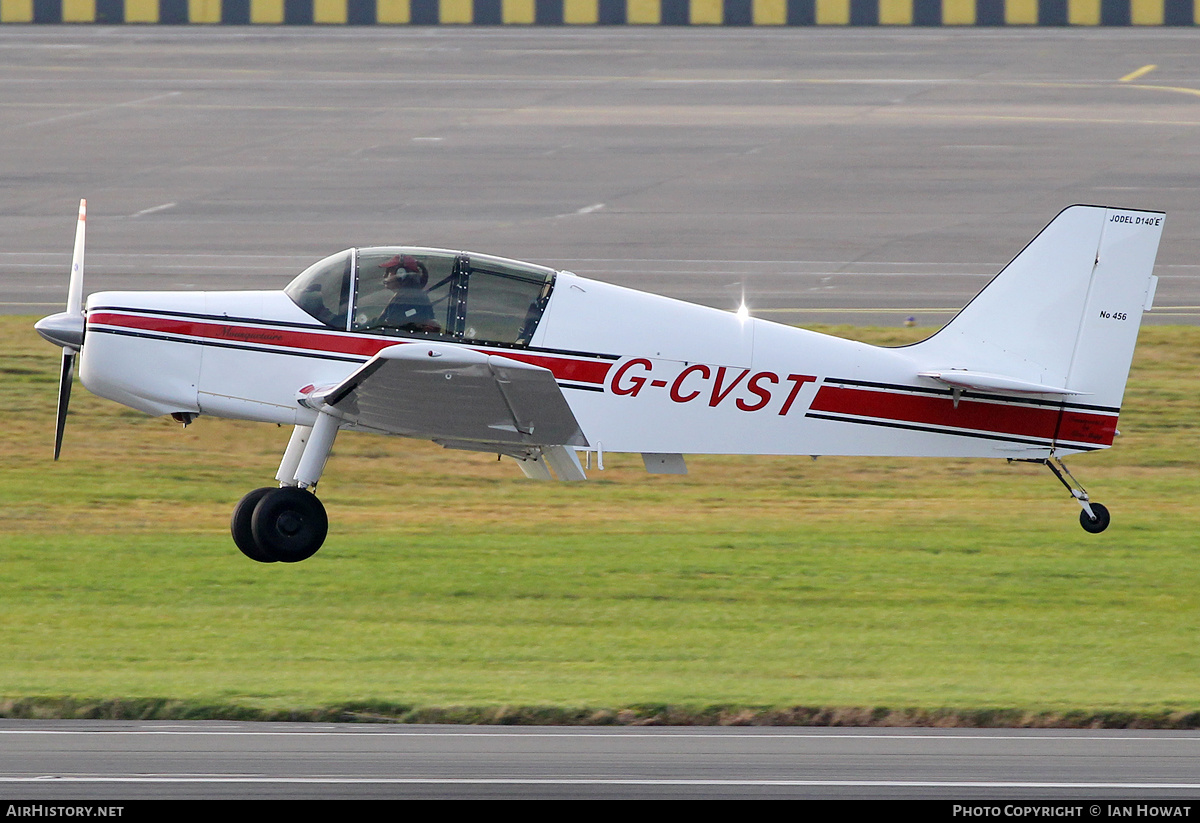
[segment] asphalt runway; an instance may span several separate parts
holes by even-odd
[[[1032,800],[1084,803],[1078,817],[1109,818],[1110,804],[1120,799],[1176,808],[1171,801],[1194,801],[1200,794],[1196,765],[1200,749],[1198,732],[1115,730],[1015,730],[614,727],[569,728],[202,722],[15,721],[0,721],[0,795],[24,800],[249,799],[485,798],[710,799],[827,798],[948,800],[999,804]]]
[[[733,310],[744,296],[753,314],[787,322],[943,323],[1065,206],[1079,202],[1165,210],[1168,216],[1156,271],[1161,279],[1152,323],[1200,320],[1200,31],[1181,29],[823,29],[179,27],[61,27],[0,28],[0,310],[43,315],[62,306],[77,200],[89,198],[88,291],[111,288],[278,288],[311,261],[347,246],[402,242],[500,254]]]

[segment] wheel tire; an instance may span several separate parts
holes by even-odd
[[[265,495],[275,490],[275,487],[263,487],[249,492],[238,502],[233,511],[231,521],[231,533],[234,541],[240,551],[247,557],[258,562],[267,563],[276,562],[276,558],[266,553],[256,542],[252,532],[251,519],[257,505]]]
[[[260,549],[280,562],[298,562],[311,556],[320,548],[327,534],[328,522],[323,504],[311,492],[293,487],[271,489],[257,504],[251,517],[251,529],[255,543]]]
[[[1095,519],[1089,517],[1086,510],[1080,512],[1080,524],[1088,533],[1099,533],[1105,530],[1110,524],[1110,515],[1106,507],[1100,504],[1092,502],[1090,505],[1095,515]]]

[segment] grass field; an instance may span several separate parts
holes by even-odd
[[[1200,471],[1200,327],[1144,328],[1115,449],[1067,461],[1096,499],[1110,507],[1114,525],[1100,536],[1079,529],[1078,507],[1044,467],[1002,462],[824,458],[690,458],[687,477],[647,476],[637,456],[606,455],[606,470],[584,485],[526,481],[511,462],[400,439],[341,434],[320,489],[334,525],[322,552],[302,564],[259,565],[240,556],[228,536],[228,514],[242,493],[271,482],[289,430],[201,418],[188,429],[96,399],[76,385],[61,462],[50,462],[58,351],[32,333],[31,318],[0,317],[0,372],[4,379],[0,482],[5,534],[0,540],[0,715],[395,717],[403,719],[592,722],[875,722],[1200,725]],[[835,332],[875,342],[901,342],[929,331],[838,328]]]

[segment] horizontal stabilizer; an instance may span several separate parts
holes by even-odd
[[[1061,395],[1079,395],[1087,393],[1080,391],[1022,380],[1005,376],[962,369],[939,371],[921,371],[918,376],[933,379],[956,388],[972,389],[984,391],[993,391]]]
[[[587,446],[586,440],[551,371],[541,367],[456,346],[401,344],[384,349],[340,384],[309,396],[308,405],[336,415],[354,426],[387,433],[441,440],[536,446],[572,445]]]

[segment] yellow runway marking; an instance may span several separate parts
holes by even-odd
[[[1200,90],[1186,87],[1158,86],[1146,85],[1139,84],[1131,86],[1132,88],[1149,89],[1154,89],[1197,96],[1200,96]]]
[[[1149,73],[1157,68],[1156,64],[1151,64],[1142,67],[1120,78],[1119,82],[1130,82],[1143,76],[1144,75]]]

